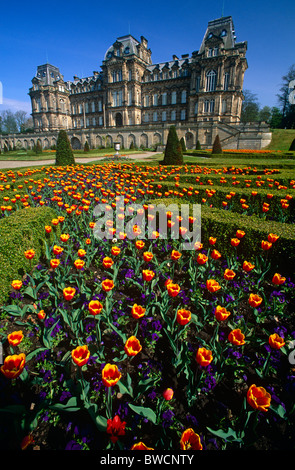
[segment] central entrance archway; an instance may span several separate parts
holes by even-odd
[[[123,120],[122,115],[121,113],[117,113],[115,117],[116,128],[117,127],[122,127],[123,125]]]

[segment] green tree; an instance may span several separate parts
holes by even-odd
[[[65,130],[60,130],[58,135],[56,147],[56,159],[55,164],[58,166],[62,166],[71,165],[75,164],[75,161],[73,152],[70,143],[69,139]]]
[[[199,140],[197,140],[196,146],[196,150],[201,150],[201,145]]]
[[[294,109],[295,105],[292,105],[289,100],[289,91],[290,93],[289,85],[292,80],[295,80],[295,63],[289,69],[286,75],[282,76],[282,84],[278,94],[277,95],[278,100],[282,115],[282,128],[295,128],[295,113]]]
[[[294,138],[290,146],[289,151],[295,151],[295,138]]]
[[[252,122],[259,121],[259,105],[256,94],[255,94],[248,90],[243,90],[244,98],[242,106],[241,115],[241,122],[245,123],[248,122]]]
[[[272,112],[271,113],[271,108],[268,106],[264,106],[259,112],[259,121],[263,121],[267,123],[269,123],[271,118]]]
[[[271,128],[274,129],[281,128],[282,124],[282,114],[279,108],[277,107],[272,107],[271,110],[271,117],[269,123]]]
[[[180,142],[182,148],[182,152],[185,152],[186,150],[186,146],[185,142],[184,137],[181,137]]]
[[[86,141],[84,145],[84,150],[85,154],[87,151],[88,153],[90,149],[89,146],[88,141]]]
[[[166,145],[164,155],[164,162],[163,160],[164,165],[176,165],[183,164],[183,154],[181,144],[177,135],[176,128],[175,126],[170,126]]]
[[[214,140],[214,141],[212,149],[212,154],[222,154],[222,149],[220,139],[218,134],[217,134]]]

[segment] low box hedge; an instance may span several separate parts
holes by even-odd
[[[0,276],[1,280],[0,287],[0,306],[6,301],[11,290],[11,282],[15,279],[22,279],[23,275],[30,270],[30,261],[25,258],[24,252],[29,249],[35,249],[36,255],[32,261],[32,265],[36,264],[41,255],[44,253],[45,243],[45,236],[50,244],[60,233],[59,225],[53,230],[51,234],[46,236],[45,225],[51,225],[51,220],[57,218],[56,212],[52,209],[44,206],[36,208],[31,207],[19,210],[0,220]]]

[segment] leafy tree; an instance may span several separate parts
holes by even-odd
[[[56,147],[56,159],[55,164],[59,166],[73,165],[75,162],[74,156],[70,143],[69,139],[65,130],[60,130],[58,135]]]
[[[271,117],[269,123],[271,128],[274,129],[281,128],[282,124],[282,114],[279,108],[277,107],[272,107],[271,110]]]
[[[292,80],[295,80],[295,63],[289,69],[286,75],[282,76],[282,84],[280,89],[280,93],[277,96],[282,115],[282,125],[281,123],[282,128],[295,128],[295,105],[290,103],[289,98],[289,91],[290,93],[289,85]]]
[[[268,106],[264,106],[259,112],[259,121],[263,121],[269,123],[271,118],[271,108]]]
[[[257,99],[257,95],[248,90],[243,90],[244,98],[242,106],[241,115],[241,122],[245,123],[248,122],[252,122],[259,121],[259,104]]]
[[[181,137],[180,142],[182,148],[182,152],[185,152],[186,150],[186,146],[185,142],[184,137]]]
[[[218,134],[217,134],[214,140],[214,141],[212,149],[212,154],[222,154],[222,149],[220,139]]]
[[[164,155],[164,162],[163,160],[164,165],[174,165],[183,164],[183,154],[181,144],[177,135],[176,128],[175,126],[170,126],[166,145]]]

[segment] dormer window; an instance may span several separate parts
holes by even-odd
[[[227,36],[227,32],[224,28],[224,31],[223,29],[220,35],[222,37],[223,37]]]

